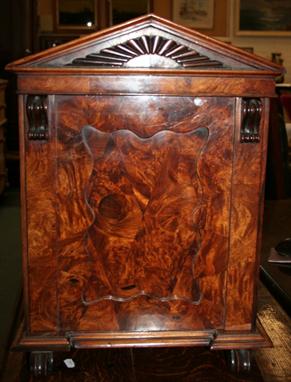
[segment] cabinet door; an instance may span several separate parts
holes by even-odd
[[[223,328],[225,313],[225,286],[228,254],[230,197],[232,166],[235,98],[142,96],[51,96],[50,133],[49,143],[43,144],[30,143],[28,149],[28,178],[29,254],[33,271],[30,276],[36,289],[30,308],[32,317],[47,317],[44,326],[32,319],[32,327],[36,331],[48,328],[60,332],[71,330],[132,330],[189,330]],[[39,275],[37,268],[45,258],[50,267],[44,276]],[[40,162],[45,163],[45,170],[38,167]]]

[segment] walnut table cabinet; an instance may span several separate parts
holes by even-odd
[[[52,351],[74,348],[172,346],[208,346],[212,349],[229,349],[234,364],[248,365],[249,352],[244,350],[268,345],[269,341],[256,319],[256,290],[261,232],[269,105],[269,98],[274,96],[274,77],[283,70],[273,63],[153,15],[148,15],[19,60],[9,65],[8,69],[17,72],[18,80],[21,150],[23,263],[26,316],[25,335],[19,341],[18,348],[32,352],[32,364],[37,371],[48,368],[52,362]]]

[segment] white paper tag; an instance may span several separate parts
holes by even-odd
[[[73,360],[71,359],[65,359],[64,362],[67,368],[74,368],[75,366],[75,364]]]

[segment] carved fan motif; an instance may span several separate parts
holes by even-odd
[[[74,66],[117,67],[162,67],[167,68],[171,67],[196,68],[223,67],[221,62],[213,60],[206,56],[202,55],[194,50],[172,40],[164,38],[160,36],[144,36],[139,38],[131,39],[124,43],[108,48],[104,49],[97,53],[92,53],[84,57],[74,59],[69,65]]]

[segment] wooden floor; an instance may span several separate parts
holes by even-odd
[[[273,343],[274,347],[256,351],[256,360],[262,374],[264,382],[291,382],[291,319],[282,309],[266,289],[261,286],[259,290],[259,304],[258,309],[259,313],[259,317],[262,323]]]
[[[192,381],[199,382],[241,382],[245,381],[260,382],[286,382],[291,381],[291,320],[284,312],[263,286],[259,288],[259,317],[269,335],[275,344],[274,348],[255,351],[256,362],[250,376],[237,376],[230,373],[226,366],[223,352],[212,352],[204,348],[144,349],[120,349],[80,351],[75,351],[68,353],[57,353],[55,361],[55,369],[49,377],[33,377],[28,374],[27,357],[21,353],[9,353],[2,382],[91,382],[105,382],[109,381],[128,382],[155,382],[159,381],[168,382]],[[73,359],[76,365],[74,369],[67,369],[63,361],[67,358]]]

